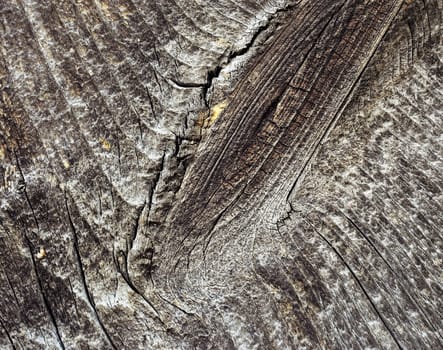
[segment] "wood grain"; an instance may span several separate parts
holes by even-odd
[[[42,0],[3,0],[0,5],[0,327],[0,349],[259,349],[440,348],[443,344],[441,300],[443,282],[442,223],[442,26],[443,5],[441,0],[241,1]]]
[[[367,2],[322,2],[310,3],[297,9],[292,20],[280,33],[237,88],[227,106],[222,120],[202,147],[204,148],[182,189],[189,197],[172,216],[178,221],[173,225],[184,233],[174,233],[174,239],[179,238],[178,249],[183,249],[187,246],[186,238],[191,235],[205,235],[228,210],[239,202],[247,203],[252,199],[260,207],[267,196],[273,202],[269,212],[281,206],[325,132],[336,116],[367,63],[389,24],[397,12],[400,2]],[[169,243],[166,249],[170,251]]]

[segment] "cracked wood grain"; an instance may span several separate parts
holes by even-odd
[[[268,193],[271,183],[295,183],[302,170],[356,82],[390,23],[398,11],[401,1],[391,2],[350,2],[316,3],[312,6],[301,7],[293,14],[294,18],[280,34],[238,87],[225,110],[223,119],[206,143],[200,157],[195,162],[195,168],[190,170],[188,180],[182,187],[189,197],[172,215],[174,217],[172,239],[178,241],[176,249],[186,249],[188,237],[207,235],[229,208],[242,201],[248,201],[250,194],[254,195],[254,201],[261,202]],[[291,189],[285,188],[273,192],[274,197],[285,198]],[[191,246],[195,245],[195,238],[191,238]],[[260,188],[265,188],[265,192],[260,194]],[[169,242],[166,249],[171,250]]]
[[[51,349],[197,349],[438,348],[442,346],[442,243],[441,228],[442,148],[442,5],[441,0],[403,1],[354,0],[344,1],[174,1],[4,0],[0,5],[0,338],[0,348]]]

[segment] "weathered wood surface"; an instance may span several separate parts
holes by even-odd
[[[2,0],[0,7],[0,246],[0,348],[10,349],[198,349],[380,348],[437,349],[443,347],[442,145],[443,115],[442,42],[443,1],[354,0],[328,1],[208,1]]]

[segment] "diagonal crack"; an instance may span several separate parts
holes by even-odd
[[[35,248],[28,237],[27,237],[25,233],[24,237],[30,253],[31,259],[33,265],[33,269],[37,279],[37,283],[39,288],[40,293],[43,299],[44,305],[47,311],[51,321],[55,329],[56,337],[60,347],[64,350],[65,346],[62,339],[55,316],[50,303],[44,291],[43,284],[40,274],[39,274],[34,254]]]
[[[120,255],[123,255],[123,262],[121,267],[120,259],[116,258],[115,252],[113,252],[114,259],[114,263],[116,266],[118,272],[131,290],[136,294],[141,297],[144,302],[153,310],[155,314],[157,319],[159,320],[162,325],[164,325],[164,322],[161,317],[157,309],[152,302],[148,300],[148,299],[135,285],[132,281],[129,275],[128,270],[128,255],[122,251],[119,251]]]
[[[134,242],[137,238],[138,232],[140,231],[141,227],[141,223],[144,212],[148,205],[146,199],[144,203],[138,211],[137,214],[133,230],[132,231],[131,236],[129,242],[129,249],[132,249]]]
[[[77,233],[71,216],[68,204],[68,198],[66,192],[64,192],[65,202],[65,206],[67,214],[70,227],[72,232],[74,245],[73,246],[74,250],[84,290],[88,301],[91,307],[96,318],[96,320],[105,336],[108,341],[113,349],[117,350],[117,348],[113,342],[101,319],[95,306],[95,303],[87,285],[85,273],[80,253]]]
[[[153,205],[154,198],[160,179],[162,173],[165,168],[165,162],[166,152],[164,152],[161,159],[160,166],[160,167],[150,187],[149,194],[148,203],[147,201],[148,209],[147,217],[146,221],[149,226],[151,212]]]
[[[16,350],[16,346],[15,346],[13,341],[11,335],[6,327],[2,318],[0,316],[0,324],[2,328],[6,334],[6,335],[11,346],[13,350]]]
[[[270,29],[278,14],[284,12],[290,11],[295,5],[294,3],[290,3],[284,7],[277,10],[269,16],[265,23],[257,28],[254,33],[249,42],[242,48],[236,51],[230,52],[226,58],[222,56],[219,60],[219,63],[212,69],[208,71],[207,75],[207,79],[206,83],[202,85],[202,97],[204,101],[205,105],[209,110],[210,104],[208,99],[209,91],[212,88],[214,79],[218,78],[223,69],[230,65],[236,58],[243,56],[249,52],[255,45],[260,35],[264,33]],[[221,60],[225,60],[225,63],[221,64]]]
[[[387,266],[392,273],[397,276],[398,275],[402,276],[405,281],[409,280],[404,276],[402,272],[398,273],[394,269],[386,259],[381,253],[375,245],[357,224],[347,215],[343,211],[339,210],[339,211],[347,220],[354,229],[368,242],[371,247]],[[403,287],[404,291],[412,301],[417,308],[428,324],[436,333],[442,340],[442,338],[435,326],[429,319],[425,311],[420,304],[416,298],[410,293],[410,289],[405,286],[400,278],[397,282]]]
[[[276,10],[276,11],[269,15],[265,23],[256,28],[251,38],[246,44],[245,46],[235,51],[231,51],[226,56],[226,52],[221,55],[216,66],[209,70],[208,70],[205,83],[183,82],[176,79],[170,79],[176,86],[183,88],[202,88],[201,95],[205,105],[209,110],[211,106],[208,99],[209,92],[213,86],[213,81],[219,77],[223,69],[230,65],[236,58],[246,55],[250,50],[256,46],[256,43],[260,35],[268,31],[276,19],[279,13],[290,11],[297,4],[293,3],[290,3],[285,6]]]
[[[51,321],[55,329],[56,337],[60,347],[64,350],[65,346],[62,339],[55,316],[50,303],[45,293],[44,292],[43,283],[40,276],[35,259],[34,253],[35,249],[31,241],[28,236],[24,233],[24,238],[28,247],[37,281],[40,293],[42,296],[44,305],[47,311]],[[24,194],[27,203],[31,211],[34,220],[36,225],[37,231],[39,231],[39,225],[35,211],[28,194],[26,181],[25,178],[24,173],[21,167],[18,156],[14,148],[13,151],[16,162],[21,178],[22,183],[19,190]]]
[[[320,233],[317,229],[310,221],[305,219],[305,220],[312,228],[325,243],[330,247],[342,262],[350,273],[362,291],[366,298],[369,302],[377,316],[381,321],[388,332],[398,347],[399,349],[403,349],[399,342],[399,341],[389,325],[386,320],[378,309],[375,303],[372,299],[360,280],[354,271],[351,267],[346,260],[334,246],[324,235]]]

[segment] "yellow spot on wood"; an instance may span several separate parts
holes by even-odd
[[[125,20],[128,20],[132,14],[129,10],[127,6],[125,5],[121,5],[117,8],[119,8],[120,14]],[[127,25],[127,22],[126,23]]]
[[[82,58],[86,56],[87,55],[87,51],[85,47],[83,46],[78,46],[77,51],[80,57],[82,57]]]
[[[282,310],[284,314],[292,314],[293,312],[293,307],[290,303],[286,303],[282,305]]]
[[[203,127],[207,128],[213,125],[215,122],[220,116],[226,107],[227,105],[227,101],[225,100],[213,106],[210,111],[209,117],[204,120]]]
[[[110,9],[108,4],[106,3],[101,3],[100,6],[101,9],[103,14],[108,18],[112,19],[113,18],[112,13]]]
[[[102,143],[103,150],[104,148],[107,152],[108,151],[111,149],[111,143],[107,140],[103,138],[100,138],[100,142]]]
[[[36,255],[37,259],[41,260],[45,258],[47,254],[46,255],[46,251],[44,247],[40,247],[40,249],[38,253]]]
[[[218,38],[216,42],[217,44],[218,45],[222,47],[228,47],[230,45],[228,41],[226,39],[222,38]]]
[[[70,165],[69,161],[65,159],[62,161],[64,167],[67,169],[69,169]]]

